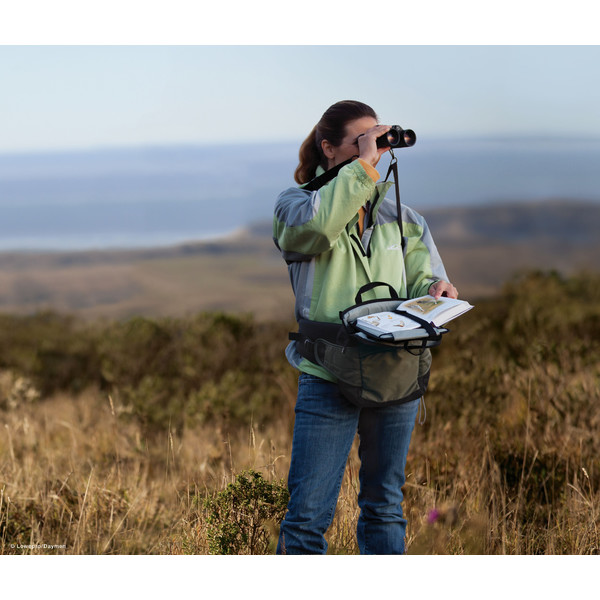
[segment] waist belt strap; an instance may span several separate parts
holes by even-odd
[[[343,325],[334,323],[313,321],[305,319],[299,319],[298,324],[299,328],[298,332],[293,332],[289,333],[289,339],[296,342],[296,348],[303,357],[314,363],[318,364],[314,352],[314,347],[316,339],[323,339],[330,342],[344,345],[349,341],[348,336]]]

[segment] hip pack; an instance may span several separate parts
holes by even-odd
[[[383,311],[394,311],[403,300],[399,298],[393,287],[386,283],[373,282],[361,287],[355,299],[356,304],[340,312],[340,323],[322,322],[300,319],[298,332],[290,333],[290,339],[295,341],[297,350],[303,357],[327,370],[336,378],[341,393],[354,404],[361,407],[369,407],[404,403],[421,397],[425,392],[428,384],[432,358],[430,348],[440,344],[442,335],[449,330],[435,327],[423,319],[417,319],[422,328],[415,331],[415,338],[385,341],[360,330],[356,327],[356,320],[360,317]],[[362,294],[378,286],[387,286],[390,291],[390,299],[362,301]]]

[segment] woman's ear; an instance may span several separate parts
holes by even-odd
[[[324,139],[321,143],[321,148],[325,157],[329,159],[333,159],[335,156],[334,147],[329,141]]]

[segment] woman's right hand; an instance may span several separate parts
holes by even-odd
[[[357,138],[359,150],[359,158],[365,161],[375,167],[379,161],[382,154],[386,152],[390,149],[389,147],[381,148],[377,148],[376,140],[390,130],[392,126],[386,125],[376,125]]]

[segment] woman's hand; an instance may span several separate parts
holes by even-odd
[[[433,284],[429,287],[428,294],[432,296],[437,300],[442,296],[448,296],[446,297],[457,299],[458,297],[458,291],[451,283],[441,280]]]
[[[391,128],[391,126],[385,125],[377,125],[368,130],[363,134],[359,136],[357,140],[359,149],[359,158],[369,163],[374,167],[376,166],[380,159],[382,154],[388,151],[390,147],[382,148],[377,148],[376,139],[388,132]]]

